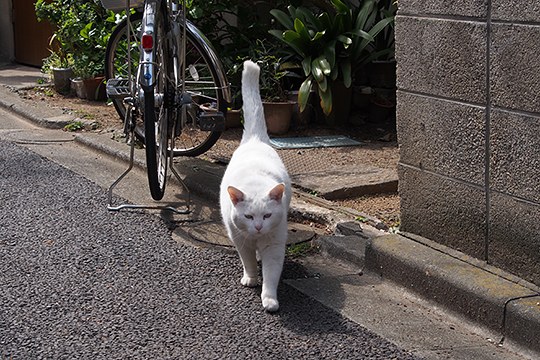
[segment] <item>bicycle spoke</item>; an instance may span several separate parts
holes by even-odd
[[[209,46],[204,43],[203,37],[198,36],[196,29],[190,24],[186,30],[187,35],[186,44],[186,66],[180,66],[179,73],[185,72],[185,91],[191,95],[192,104],[187,107],[188,117],[180,122],[177,131],[178,135],[175,139],[173,152],[175,156],[195,156],[203,153],[211,147],[219,138],[221,131],[205,131],[200,128],[199,116],[206,111],[226,113],[227,105],[225,101],[224,91],[219,85],[218,73],[216,69],[221,69],[221,65],[216,67],[214,62],[216,58],[215,54],[206,53]],[[128,70],[128,50],[126,32],[127,21],[123,20],[112,34],[108,44],[107,65],[107,78],[127,78]],[[131,16],[131,21],[134,25],[130,31],[137,41],[132,41],[130,48],[132,63],[132,75],[137,76],[137,66],[141,51],[140,39],[141,27],[141,13],[136,13]],[[137,121],[135,125],[135,133],[140,140],[146,143],[144,126],[140,115],[134,117]],[[125,105],[121,99],[113,99],[113,103],[122,119],[125,118]],[[174,73],[171,66],[170,72],[166,77],[174,84]],[[176,110],[171,110],[170,117],[175,118]]]

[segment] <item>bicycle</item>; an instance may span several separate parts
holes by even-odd
[[[107,92],[124,124],[124,133],[143,141],[145,148],[149,186],[153,200],[161,200],[164,194],[168,167],[173,171],[173,156],[197,156],[209,150],[219,138],[224,128],[224,118],[231,96],[223,66],[208,40],[186,17],[185,1],[181,4],[176,0],[101,0],[102,6],[113,11],[126,10],[126,16],[117,26],[110,37],[106,51],[106,66]]]

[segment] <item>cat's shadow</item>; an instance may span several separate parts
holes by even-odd
[[[285,327],[298,334],[308,335],[336,333],[341,334],[350,334],[355,332],[359,329],[351,320],[347,319],[337,311],[332,309],[342,309],[346,300],[346,295],[342,285],[353,282],[355,286],[371,286],[373,279],[362,278],[359,282],[360,274],[326,278],[320,289],[317,284],[324,275],[316,274],[299,263],[293,260],[286,260],[284,266],[282,280],[278,289],[278,299],[280,299],[280,310],[272,316],[277,316]],[[306,280],[312,291],[326,291],[326,300],[331,302],[332,310],[320,302],[296,289],[288,280],[301,282]]]

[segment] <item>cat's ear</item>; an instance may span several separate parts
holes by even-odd
[[[269,192],[269,198],[278,202],[281,202],[285,189],[285,185],[282,183],[281,183],[277,185]]]
[[[244,200],[244,193],[240,190],[232,186],[229,186],[227,189],[228,192],[231,200],[232,202],[235,206],[240,202]]]

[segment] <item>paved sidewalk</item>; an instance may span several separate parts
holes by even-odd
[[[292,214],[323,223],[337,230],[335,235],[319,238],[318,243],[323,252],[411,290],[420,296],[498,335],[504,345],[516,346],[520,349],[540,353],[540,288],[477,260],[426,239],[410,234],[388,234],[377,229],[377,219],[368,219],[367,225],[352,221],[355,217],[354,211],[334,208],[329,202],[297,192],[292,205]],[[70,121],[68,117],[41,109],[31,109],[24,105],[10,89],[31,83],[32,74],[28,75],[28,69],[23,67],[0,69],[0,105],[20,114],[44,127],[60,128]],[[191,191],[217,202],[219,183],[224,167],[197,159],[181,159],[189,165],[180,167]],[[76,140],[92,148],[122,159],[127,158],[127,147],[112,140],[108,136],[86,133],[76,135]],[[298,284],[299,291],[312,292],[317,287],[305,288]],[[324,303],[323,294],[312,293],[314,297]],[[138,166],[144,166],[143,159],[135,159]]]

